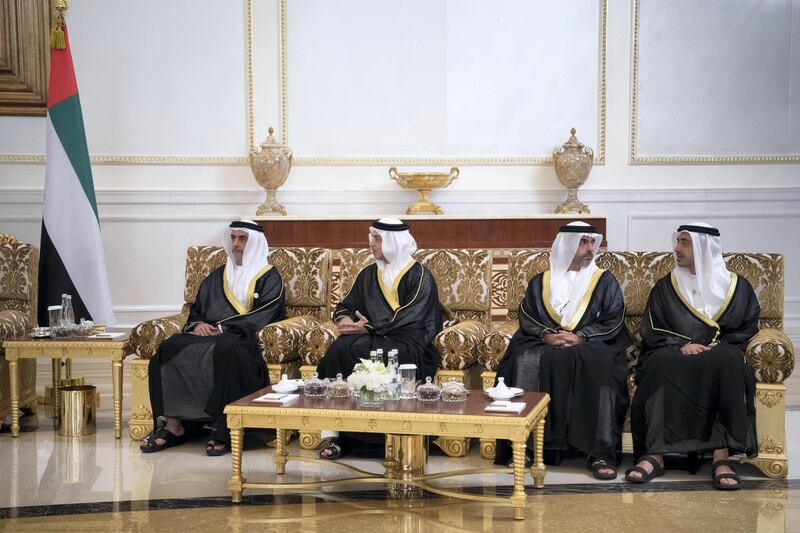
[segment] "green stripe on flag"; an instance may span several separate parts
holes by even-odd
[[[61,101],[48,109],[51,122],[78,178],[97,219],[98,217],[95,193],[80,103],[78,93]]]

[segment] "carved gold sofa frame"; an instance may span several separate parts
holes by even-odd
[[[758,450],[757,457],[745,460],[754,464],[768,477],[785,478],[788,472],[787,447],[785,428],[785,380],[790,376],[794,366],[793,346],[789,338],[783,334],[784,296],[784,265],[782,255],[761,253],[725,253],[726,266],[738,275],[745,277],[753,285],[761,307],[759,321],[760,331],[749,343],[745,352],[746,359],[755,371],[757,382],[756,398]],[[504,293],[498,300],[504,299],[506,320],[493,326],[493,330],[481,343],[479,350],[479,361],[484,370],[482,374],[484,386],[489,386],[494,382],[496,370],[511,337],[518,327],[517,312],[528,283],[533,276],[549,268],[549,250],[519,250],[502,253],[505,258],[504,275],[498,277],[492,287]],[[628,364],[633,374],[641,340],[640,331],[643,312],[649,292],[655,282],[675,267],[672,253],[632,252],[605,252],[600,254],[597,261],[599,266],[612,272],[621,284],[626,305],[625,323],[632,341],[628,349]],[[494,455],[494,442],[481,442],[481,454],[488,458]],[[626,432],[623,436],[623,451],[632,452],[632,443],[626,420]],[[634,386],[631,378],[631,395]]]
[[[258,333],[259,346],[273,382],[277,381],[282,373],[297,377],[309,375],[324,352],[323,343],[334,339],[336,334],[331,321],[332,312],[342,295],[348,292],[359,270],[373,261],[368,249],[344,250],[287,247],[272,249],[270,260],[282,275],[285,289],[287,319],[267,326]],[[481,367],[477,364],[478,344],[490,332],[491,310],[489,296],[491,288],[491,254],[485,250],[430,250],[417,252],[417,258],[432,270],[439,286],[440,298],[447,307],[448,324],[435,341],[442,353],[443,369],[439,371],[438,380],[455,377],[479,388]],[[196,246],[188,249],[183,309],[178,314],[147,321],[135,327],[130,335],[130,347],[137,357],[127,360],[131,370],[132,392],[132,413],[129,425],[130,437],[139,441],[152,430],[152,414],[148,390],[148,363],[164,339],[180,331],[186,322],[191,304],[195,299],[200,282],[213,270],[225,263],[226,256],[222,247]],[[446,448],[458,455],[465,455],[467,439],[461,439]],[[303,435],[300,443],[305,447],[315,447],[319,441],[318,435]]]
[[[0,234],[0,422],[10,413],[10,398],[9,371],[1,341],[22,336],[30,332],[37,324],[38,263],[39,259],[38,249],[33,245],[20,242],[10,234]],[[25,359],[19,361],[20,388],[19,397],[19,405],[24,412],[35,413],[37,408],[36,381],[36,359]]]
[[[531,277],[549,268],[549,250],[539,249],[434,249],[417,251],[416,258],[431,270],[437,282],[440,298],[452,319],[433,342],[443,358],[436,378],[440,383],[454,378],[473,389],[488,386],[493,382],[496,368],[517,325],[517,309]],[[332,309],[350,289],[358,272],[373,261],[369,249],[277,248],[270,257],[284,278],[288,320],[266,326],[259,334],[261,350],[273,381],[283,373],[308,377],[338,334],[331,320]],[[760,333],[750,341],[745,354],[757,377],[757,423],[759,454],[750,461],[771,477],[786,477],[785,382],[795,366],[792,342],[783,334],[784,276],[783,256],[776,254],[731,253],[725,256],[728,268],[752,282],[761,306]],[[147,361],[166,337],[181,330],[202,278],[225,261],[224,251],[218,247],[191,247],[188,252],[184,308],[179,314],[142,323],[131,333],[131,346],[139,357],[130,360],[133,393],[130,432],[133,439],[141,439],[153,428],[147,387]],[[672,254],[656,252],[605,252],[599,254],[598,265],[611,271],[621,283],[626,303],[626,326],[633,341],[627,352],[632,373],[638,353],[639,329],[646,299],[654,282],[673,268]],[[441,439],[436,443],[451,457],[468,454],[470,439]],[[300,444],[304,449],[318,446],[319,434],[309,433],[300,435]],[[494,456],[494,441],[481,441],[480,452],[486,459]],[[622,450],[631,452],[630,432],[625,432]]]

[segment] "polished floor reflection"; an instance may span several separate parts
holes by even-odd
[[[675,470],[647,486],[630,486],[621,479],[600,483],[589,476],[583,461],[575,460],[548,471],[543,492],[530,487],[526,521],[516,523],[509,507],[431,497],[409,502],[390,500],[383,489],[348,486],[312,491],[302,495],[274,495],[267,491],[248,491],[242,504],[232,506],[226,484],[230,476],[230,456],[206,457],[203,439],[152,455],[139,454],[137,441],[114,439],[109,369],[89,364],[74,370],[99,388],[102,399],[98,415],[98,434],[83,438],[58,437],[44,409],[23,422],[29,428],[40,427],[13,440],[7,432],[0,435],[0,529],[37,531],[50,530],[147,531],[174,530],[176,524],[202,530],[219,529],[281,531],[311,531],[363,526],[371,531],[489,531],[496,527],[514,531],[612,529],[646,531],[690,531],[724,527],[724,531],[800,531],[800,410],[790,408],[786,414],[790,465],[788,480],[768,480],[752,466],[742,466],[743,490],[729,494],[711,490],[708,464],[695,477]],[[510,490],[511,476],[500,473],[443,481],[453,488],[504,493]],[[331,465],[289,461],[286,480],[306,481],[346,477],[346,473]],[[270,449],[253,449],[244,453],[244,476],[254,482],[275,480]],[[434,472],[452,468],[453,461],[459,461],[459,467],[488,467],[474,449],[470,456],[459,460],[432,455],[428,470]],[[349,463],[377,473],[383,469],[380,461],[348,458]],[[310,456],[315,452],[301,451],[294,440],[289,453]],[[46,383],[49,375],[41,371],[38,383]],[[126,390],[125,419],[131,411]]]

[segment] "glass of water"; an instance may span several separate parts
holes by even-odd
[[[401,386],[401,399],[414,399],[416,396],[416,375],[417,367],[413,364],[403,364],[398,367],[400,376]]]

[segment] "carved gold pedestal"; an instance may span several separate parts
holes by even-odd
[[[388,482],[387,486],[390,496],[397,499],[409,499],[422,496],[424,490],[418,486],[410,485],[406,482],[412,481],[417,477],[425,475],[425,465],[427,461],[427,451],[426,440],[423,436],[415,435],[386,435],[385,456],[385,474],[386,478],[402,480],[407,483],[398,483]]]
[[[772,478],[786,478],[788,471],[788,461],[786,445],[785,416],[774,416],[773,413],[785,413],[785,385],[781,383],[771,384],[757,383],[755,403],[756,407],[756,431],[758,438],[758,455],[753,458],[742,460],[755,465],[766,475]]]

